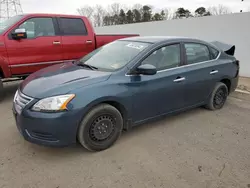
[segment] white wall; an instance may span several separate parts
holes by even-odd
[[[134,33],[139,34],[144,36],[148,36],[152,35],[157,36],[163,35],[182,36],[193,37],[205,40],[209,42],[210,41],[218,40],[227,43],[236,45],[236,52],[235,56],[239,59],[241,63],[241,67],[240,74],[242,76],[250,77],[250,23],[249,25],[250,17],[250,12],[248,13],[238,13],[227,15],[214,16],[176,20],[163,21],[143,23],[121,25],[100,27],[95,28],[96,34],[130,34]]]

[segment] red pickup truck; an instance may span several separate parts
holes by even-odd
[[[6,78],[19,78],[23,79],[32,73],[47,66],[59,63],[71,61],[75,60],[89,53],[95,49],[101,46],[117,39],[134,36],[138,36],[137,34],[125,35],[96,35],[90,22],[85,16],[49,14],[25,14],[15,16],[1,23],[0,24],[0,101],[3,96],[3,81],[6,81]]]

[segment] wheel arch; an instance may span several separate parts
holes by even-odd
[[[228,78],[224,78],[219,81],[223,83],[227,86],[228,92],[229,94],[231,91],[231,80]]]
[[[102,97],[104,98],[100,98],[94,101],[93,101],[87,105],[85,107],[83,111],[83,116],[81,120],[82,121],[84,117],[90,110],[99,105],[104,104],[108,104],[116,108],[121,114],[123,118],[123,129],[127,130],[130,126],[130,123],[128,123],[129,119],[129,111],[127,106],[116,97]]]
[[[11,76],[11,71],[8,64],[8,60],[2,56],[0,56],[0,77],[5,78],[7,78]]]
[[[0,65],[0,78],[4,78],[5,76],[3,71]]]

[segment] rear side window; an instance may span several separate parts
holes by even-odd
[[[210,53],[208,47],[206,45],[194,43],[186,43],[185,46],[186,53],[187,59],[187,63],[189,64],[193,64],[210,60]]]
[[[64,35],[87,35],[87,30],[85,25],[82,19],[78,18],[60,18],[60,27]]]
[[[219,53],[220,52],[216,49],[212,47],[210,47],[211,55],[212,59],[216,59],[218,57]]]

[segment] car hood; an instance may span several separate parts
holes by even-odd
[[[62,63],[64,64],[59,64],[47,67],[36,72],[32,74],[25,79],[20,86],[21,92],[28,96],[40,99],[46,97],[56,95],[65,94],[75,89],[89,85],[104,81],[108,79],[111,73],[98,71],[94,71],[86,69],[80,66],[78,66],[72,63]]]

